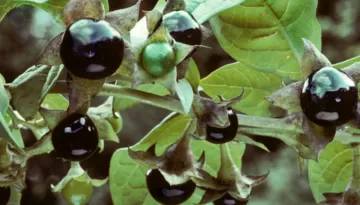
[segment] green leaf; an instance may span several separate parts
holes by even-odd
[[[15,129],[11,129],[9,125],[10,124],[10,120],[6,120],[3,114],[0,114],[0,137],[2,137],[9,141],[10,143],[16,147],[20,148],[24,147],[24,146],[20,133]]]
[[[133,160],[129,157],[127,149],[122,148],[116,151],[111,159],[109,179],[110,183],[110,190],[112,198],[114,205],[158,205],[159,203],[154,200],[147,190],[146,183],[146,178],[145,178],[148,167]],[[201,190],[197,189],[193,195],[190,199],[186,201],[186,204],[196,204],[200,201],[202,194]]]
[[[135,89],[149,93],[156,94],[154,95],[164,96],[169,94],[169,92],[164,86],[154,83],[156,84],[142,84],[140,85]],[[124,98],[119,97],[115,97],[114,100],[114,109],[115,111],[119,111],[127,109],[133,106],[138,103],[136,100],[132,100]]]
[[[286,0],[247,0],[242,4],[225,11],[210,20],[211,26],[214,33],[220,44],[228,54],[238,61],[247,64],[253,65],[257,68],[275,73],[285,78],[298,79],[301,77],[300,72],[300,62],[304,47],[302,38],[306,38],[315,44],[319,49],[321,46],[321,31],[320,26],[316,18],[316,13],[317,1],[311,0],[294,1]]]
[[[1,0],[3,1],[0,5],[0,21],[3,19],[8,12],[17,7],[24,5],[30,5],[44,10],[52,15],[56,20],[61,21],[62,21],[63,9],[66,4],[69,0]]]
[[[41,107],[46,108],[44,109],[55,110],[65,110],[68,108],[69,104],[69,102],[63,95],[59,94],[47,94],[41,105]]]
[[[197,91],[198,85],[199,87],[200,79],[200,73],[197,65],[193,58],[190,58],[189,62],[188,63],[188,67],[186,72],[185,77],[191,85],[194,91]]]
[[[199,157],[203,151],[205,151],[206,157],[205,165],[204,166],[206,171],[208,171],[211,175],[216,176],[218,171],[220,167],[220,156],[221,158],[220,150],[220,146],[206,141],[204,140],[193,140],[192,143],[192,149],[195,155],[195,156]],[[244,143],[229,143],[229,147],[231,155],[235,163],[240,170],[241,170],[242,161],[242,157],[245,151],[245,147],[246,147]]]
[[[177,114],[176,113],[172,113],[165,118],[145,136],[140,142],[132,147],[136,150],[140,150],[144,151],[156,143],[156,153],[160,155],[164,152],[167,147],[175,142],[182,137],[191,122],[191,118],[189,116]]]
[[[185,113],[189,113],[191,109],[194,96],[192,88],[190,84],[186,79],[181,79],[176,85],[176,92],[178,96],[183,107]]]
[[[220,12],[235,6],[245,1],[243,0],[226,0],[228,1],[220,0],[185,0],[187,6],[186,10],[190,11],[197,21],[201,24],[205,22],[213,16]]]
[[[26,119],[33,118],[37,112],[39,108],[42,101],[50,90],[54,85],[56,81],[59,77],[63,69],[63,65],[50,67],[45,65],[38,65],[30,68],[24,73],[17,77],[13,82],[9,84],[9,90],[12,96],[11,103],[18,112]],[[31,95],[28,94],[31,93]]]
[[[329,143],[326,147],[320,154],[318,162],[310,161],[308,170],[309,174],[310,187],[317,202],[319,202],[325,199],[322,194],[327,192],[334,193],[343,192],[346,188],[350,181],[352,174],[352,151],[349,146],[344,145],[336,141],[332,141],[334,142]]]
[[[9,104],[9,97],[5,88],[4,87],[5,80],[3,79],[1,79],[2,77],[0,74],[0,114],[5,114],[8,108]]]
[[[239,62],[226,65],[213,72],[208,76],[201,80],[200,84],[206,93],[215,98],[220,95],[228,99],[238,96],[244,91],[243,98],[233,107],[238,110],[247,114],[258,115],[269,115],[270,113],[268,109],[270,104],[264,97],[271,95],[272,92],[280,88],[281,84],[280,78],[273,74],[259,71]]]
[[[119,139],[110,122],[103,118],[97,115],[92,115],[90,116],[94,123],[98,131],[100,139],[112,141],[117,142],[119,142]]]

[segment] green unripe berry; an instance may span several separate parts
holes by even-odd
[[[141,55],[142,63],[143,68],[145,69],[147,73],[154,77],[160,77],[168,73],[174,68],[176,59],[174,50],[170,44],[166,42],[156,42],[150,44],[145,47]]]
[[[79,180],[75,178],[76,179],[73,179],[67,183],[62,191],[63,196],[69,205],[86,205],[89,201],[91,198],[93,191],[93,187],[91,183],[87,181]]]

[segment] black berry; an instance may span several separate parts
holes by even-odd
[[[52,132],[52,142],[56,156],[73,161],[80,161],[90,157],[93,153],[97,151],[98,147],[98,133],[96,128],[93,122],[88,116],[80,114],[75,113],[68,116],[64,119],[56,126]]]
[[[343,72],[331,67],[325,67],[312,73],[304,83],[300,98],[302,110],[308,119],[321,126],[336,126],[341,125],[349,121],[355,116],[355,112],[357,108],[357,101],[358,97],[356,85],[352,79]]]
[[[0,187],[0,205],[6,205],[10,197],[10,188],[8,187]]]
[[[69,26],[66,30],[64,34],[60,49],[60,56],[67,70],[77,77],[89,79],[101,79],[111,75],[115,72],[122,62],[124,51],[124,43],[121,36],[110,24],[103,20],[98,21],[93,19],[80,19]]]
[[[228,116],[230,124],[229,126],[224,128],[220,128],[208,126],[206,126],[206,140],[212,143],[218,144],[222,144],[230,141],[234,139],[237,133],[238,125],[238,119],[235,112],[230,108],[229,108],[227,112],[228,112]]]
[[[200,45],[202,40],[202,32],[200,26],[190,13],[189,13],[185,11],[174,11],[164,15],[164,24],[165,26],[168,30],[171,36],[177,41],[185,44],[194,45]]]
[[[191,196],[195,190],[196,186],[195,183],[190,180],[181,184],[175,185],[170,185],[158,169],[152,169],[147,173],[146,180],[147,186],[150,193],[155,200],[162,204],[169,205],[173,205],[180,204],[187,200],[187,199],[191,197]]]
[[[241,201],[243,200],[238,200],[231,196],[230,194],[226,193],[224,196],[219,199],[218,199],[213,202],[214,204],[215,205],[245,205],[247,204],[247,200]]]

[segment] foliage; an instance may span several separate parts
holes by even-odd
[[[94,7],[81,13],[82,17],[97,15],[106,20],[120,33],[127,45],[122,63],[115,74],[100,80],[81,79],[72,75],[61,62],[59,54],[61,34],[53,39],[44,50],[38,64],[31,67],[11,82],[6,82],[0,74],[0,172],[0,186],[23,187],[27,160],[33,156],[52,151],[51,132],[58,122],[72,112],[86,113],[94,122],[100,137],[99,150],[100,154],[105,141],[119,142],[119,133],[122,127],[122,112],[137,103],[143,103],[173,111],[134,145],[127,148],[120,148],[112,154],[108,177],[103,180],[93,179],[74,161],[68,173],[59,184],[53,187],[54,192],[63,191],[69,201],[76,205],[76,196],[69,196],[76,185],[86,186],[86,195],[77,203],[84,204],[93,191],[93,186],[100,186],[108,181],[114,205],[158,204],[148,192],[145,178],[147,170],[158,168],[171,185],[179,181],[192,180],[197,186],[196,191],[186,204],[210,203],[227,193],[239,200],[251,200],[252,188],[265,181],[267,174],[258,176],[246,175],[242,172],[242,157],[247,146],[255,146],[268,151],[266,146],[255,140],[254,136],[275,138],[280,140],[299,154],[299,162],[306,162],[309,183],[316,202],[332,204],[329,193],[340,193],[344,200],[340,204],[349,205],[349,200],[360,200],[360,147],[358,119],[338,127],[320,127],[309,121],[302,113],[299,98],[303,81],[310,73],[326,66],[331,66],[341,69],[356,81],[360,81],[359,56],[333,65],[321,51],[321,29],[316,15],[317,1],[311,0],[296,1],[286,0],[229,0],[225,2],[217,0],[158,0],[157,5],[144,16],[140,16],[141,1],[128,8],[111,11],[107,0],[92,0],[103,5],[105,9]],[[167,29],[161,22],[162,15],[173,10],[187,10],[202,26],[202,32],[216,37],[219,44],[236,62],[222,66],[205,77],[200,75],[196,62],[191,55],[203,45],[187,45],[173,40]],[[13,9],[25,4],[41,8],[53,15],[64,26],[69,18],[80,14],[62,13],[65,6],[71,7],[75,0],[0,0],[0,21]],[[155,42],[166,42],[173,55],[168,71],[155,76],[148,73],[143,66],[143,49]],[[228,119],[227,110],[230,106],[242,114],[237,115],[239,123],[238,134],[234,140],[222,146],[205,141],[207,127],[227,128]],[[30,129],[39,140],[31,147],[24,147],[20,128]],[[100,106],[90,106],[93,96],[102,96],[106,99]],[[9,204],[20,204],[20,195],[12,192]],[[161,50],[152,50],[151,54],[160,59],[163,54]]]

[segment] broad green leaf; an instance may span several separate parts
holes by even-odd
[[[346,188],[349,182],[352,175],[352,151],[349,146],[344,145],[336,141],[332,141],[334,142],[329,143],[326,147],[320,154],[318,162],[310,161],[308,169],[309,175],[310,186],[317,203],[325,199],[322,194],[327,192],[334,193],[343,192]]]
[[[176,92],[178,96],[183,107],[185,113],[189,113],[191,109],[194,96],[192,88],[190,84],[186,79],[181,79],[176,85]]]
[[[12,96],[11,103],[16,110],[25,118],[28,119],[34,117],[38,110],[42,101],[54,85],[56,81],[59,77],[63,69],[63,66],[54,66],[50,67],[45,65],[38,65],[30,68],[25,72],[18,77],[11,83],[9,85],[9,90]],[[30,96],[29,93],[33,93]]]
[[[195,18],[201,24],[205,22],[213,16],[220,12],[235,6],[245,1],[243,0],[226,0],[228,1],[220,0],[185,0],[187,8],[186,9],[187,11],[192,12],[192,14]]]
[[[176,113],[172,113],[165,118],[145,136],[140,142],[133,146],[135,150],[145,150],[147,149],[156,143],[156,153],[160,155],[164,152],[167,147],[175,142],[182,137],[191,122],[191,118],[189,116],[177,114]]]
[[[122,148],[115,152],[111,160],[110,167],[109,182],[110,180],[110,190],[112,198],[114,205],[158,205],[159,203],[154,200],[147,190],[146,183],[146,178],[145,178],[148,167],[138,162],[133,160],[129,157],[127,149]],[[189,204],[196,204],[200,201],[202,194],[201,190],[197,189],[191,198],[184,203]]]
[[[41,107],[52,110],[65,110],[68,108],[69,104],[69,102],[63,95],[59,94],[47,94],[41,105]]]
[[[193,58],[190,58],[189,62],[188,63],[188,67],[186,72],[185,77],[189,82],[191,85],[194,91],[197,91],[198,85],[199,87],[200,79],[200,73],[197,65]]]
[[[214,98],[221,95],[227,99],[238,96],[244,91],[242,99],[233,107],[236,109],[247,114],[258,115],[269,115],[270,113],[268,109],[270,105],[268,101],[264,98],[270,95],[274,91],[280,88],[281,84],[281,79],[273,74],[259,71],[253,67],[238,62],[236,63],[226,65],[213,72],[208,76],[201,80],[200,84],[203,88],[205,92]]]
[[[297,79],[301,78],[300,71],[300,62],[304,47],[302,38],[306,38],[315,44],[319,49],[321,46],[321,33],[320,26],[316,18],[316,13],[317,1],[311,0],[303,0],[299,1],[293,0],[248,0],[241,4],[227,10],[210,20],[211,26],[214,33],[220,44],[228,54],[238,61],[247,64],[253,65],[257,68],[263,70],[276,73],[284,78]]]
[[[63,9],[68,0],[1,0],[0,7],[0,21],[3,19],[8,12],[17,7],[24,5],[30,5],[44,10],[49,13],[59,21],[62,21]]]

